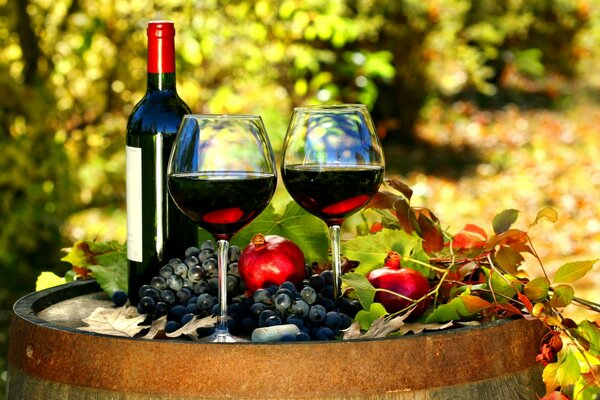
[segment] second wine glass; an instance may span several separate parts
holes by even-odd
[[[284,141],[282,168],[282,178],[288,192],[299,205],[328,224],[330,234],[334,280],[334,295],[336,299],[340,296],[341,277],[340,240],[340,227],[344,219],[364,207],[377,192],[384,176],[384,160],[383,151],[366,106],[359,104],[344,104],[300,107],[294,109]]]
[[[228,332],[227,317],[227,268],[229,241],[236,232],[255,218],[269,203],[274,193],[277,179],[274,155],[261,118],[253,115],[232,115],[210,114],[208,115],[186,115],[182,120],[168,164],[168,189],[175,203],[183,213],[211,234],[217,240],[218,270],[218,291],[219,311],[215,333],[204,341],[223,342],[235,342],[244,340],[233,336]]]

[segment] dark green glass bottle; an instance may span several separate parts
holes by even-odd
[[[144,284],[149,284],[152,277],[158,275],[159,268],[175,257],[183,257],[186,247],[197,245],[197,226],[176,207],[169,195],[166,182],[167,165],[171,149],[182,117],[192,111],[177,94],[175,74],[174,25],[172,21],[151,21],[147,27],[148,41],[148,63],[147,90],[145,95],[132,111],[127,124],[126,152],[127,166],[126,176],[127,186],[127,222],[128,240],[127,247],[129,271],[128,282],[130,299],[134,305],[139,299],[138,290]]]

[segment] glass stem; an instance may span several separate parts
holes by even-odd
[[[341,265],[340,242],[340,225],[333,225],[329,227],[330,238],[332,253],[332,265],[334,282],[333,283],[334,295],[334,299],[337,300],[341,295],[341,278],[342,272]]]
[[[217,322],[215,330],[215,335],[228,335],[228,325],[227,321],[228,317],[227,312],[227,270],[229,255],[229,241],[221,239],[217,241],[218,264],[218,293],[219,309],[220,313],[217,317]]]

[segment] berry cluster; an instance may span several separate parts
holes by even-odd
[[[281,341],[331,340],[338,336],[341,330],[348,328],[359,309],[357,302],[342,298],[335,302],[333,292],[333,275],[331,271],[325,271],[320,274],[315,274],[304,280],[301,288],[296,287],[292,282],[286,282],[257,290],[252,297],[237,299],[229,306],[228,312],[230,317],[229,328],[232,333],[238,335],[250,335],[254,329],[287,324],[294,324],[299,328],[300,332],[294,335],[285,335],[281,337]]]
[[[138,313],[148,315],[150,319],[155,320],[163,316],[167,315],[166,332],[173,332],[191,320],[194,316],[205,317],[218,313],[218,268],[214,242],[209,240],[202,243],[201,248],[193,247],[186,249],[184,260],[174,258],[161,268],[158,275],[152,278],[149,284],[142,285],[139,289],[140,300],[137,306]],[[232,245],[229,250],[229,257],[227,283],[227,289],[229,294],[235,295],[243,292],[237,266],[241,248]],[[117,305],[123,305],[128,297],[121,292],[114,292],[112,301]]]
[[[333,340],[341,331],[349,327],[360,306],[357,301],[344,298],[334,300],[333,273],[329,270],[306,277],[300,288],[291,282],[287,282],[256,290],[251,298],[243,296],[244,286],[240,278],[237,265],[241,248],[232,245],[229,250],[227,289],[230,300],[228,310],[230,318],[228,322],[230,333],[249,337],[256,328],[268,327],[287,324],[296,325],[301,331],[294,335],[289,334],[281,336],[280,341]],[[218,294],[218,269],[214,242],[209,240],[202,243],[201,248],[191,247],[186,250],[184,260],[177,258],[171,259],[148,284],[143,285],[139,290],[140,301],[137,306],[138,313],[148,315],[148,320],[155,320],[166,315],[168,319],[165,328],[166,333],[174,332],[197,316],[201,318],[219,313]],[[118,291],[113,294],[113,302],[118,306],[125,305],[128,296],[123,292]]]

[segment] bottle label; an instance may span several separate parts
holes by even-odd
[[[126,146],[126,193],[127,231],[127,256],[130,261],[143,262],[143,244],[142,237],[143,233],[142,208],[142,149],[134,147]]]

